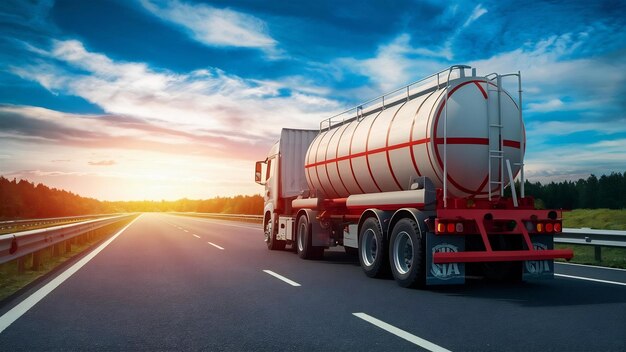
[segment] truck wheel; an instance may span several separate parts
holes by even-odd
[[[298,221],[298,225],[296,237],[296,246],[297,252],[300,258],[305,259],[318,259],[322,257],[324,248],[312,246],[312,241],[311,226],[306,215],[301,215]]]
[[[409,218],[405,218],[398,221],[394,227],[391,234],[389,250],[390,262],[391,270],[395,280],[401,287],[411,287],[424,286],[425,282],[425,241],[415,221]]]
[[[265,229],[265,241],[269,250],[282,250],[285,248],[286,242],[284,241],[278,240],[277,241],[276,236],[273,232],[272,220],[270,219],[266,222]]]
[[[387,258],[387,248],[379,221],[374,217],[364,220],[359,236],[359,246],[358,251],[360,264],[363,270],[368,277],[382,277],[389,273],[389,264]]]

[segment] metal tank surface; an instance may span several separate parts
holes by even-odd
[[[412,95],[407,85],[405,97],[385,102],[385,98],[367,111],[356,109],[351,117],[335,123],[328,119],[328,128],[321,128],[319,134],[310,145],[305,158],[305,174],[309,188],[318,191],[325,198],[341,198],[356,194],[409,190],[413,179],[420,176],[427,176],[437,188],[442,188],[444,183],[444,169],[448,169],[446,183],[448,196],[486,198],[490,193],[496,196],[507,182],[500,183],[490,181],[490,168],[492,180],[508,180],[503,167],[505,159],[510,162],[513,175],[518,174],[523,158],[525,133],[518,104],[503,88],[498,94],[498,85],[487,77],[466,76],[462,72],[458,77],[445,81],[438,80],[430,86],[423,86]]]

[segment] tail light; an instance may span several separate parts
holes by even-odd
[[[441,221],[437,220],[435,230],[436,228],[436,233],[441,234],[446,234],[463,233],[465,229],[463,222],[455,221],[447,221],[443,220]]]
[[[537,222],[535,226],[535,229],[537,233],[560,233],[562,230],[562,225],[560,221],[543,221],[541,222]]]

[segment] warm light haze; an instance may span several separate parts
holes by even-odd
[[[254,161],[263,159],[283,127],[316,129],[322,119],[351,106],[455,64],[470,64],[480,73],[522,71],[527,137],[526,176],[529,181],[571,180],[626,170],[626,38],[623,2],[595,1],[526,2],[522,5],[509,1],[372,1],[350,2],[324,1],[158,1],[92,0],[88,1],[3,1],[0,7],[0,175],[10,179],[21,178],[102,200],[193,199],[260,193],[263,189],[254,182]]]

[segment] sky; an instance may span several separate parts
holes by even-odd
[[[467,64],[477,68],[479,74],[523,72],[523,111],[527,132],[526,175],[530,181],[558,181],[626,171],[626,1],[325,1],[239,1],[148,0],[32,1],[3,0],[0,4],[0,175],[44,184],[103,200],[127,200],[197,198],[261,193],[262,188],[253,182],[254,161],[263,159],[283,128],[318,128],[321,119],[455,64]]]

